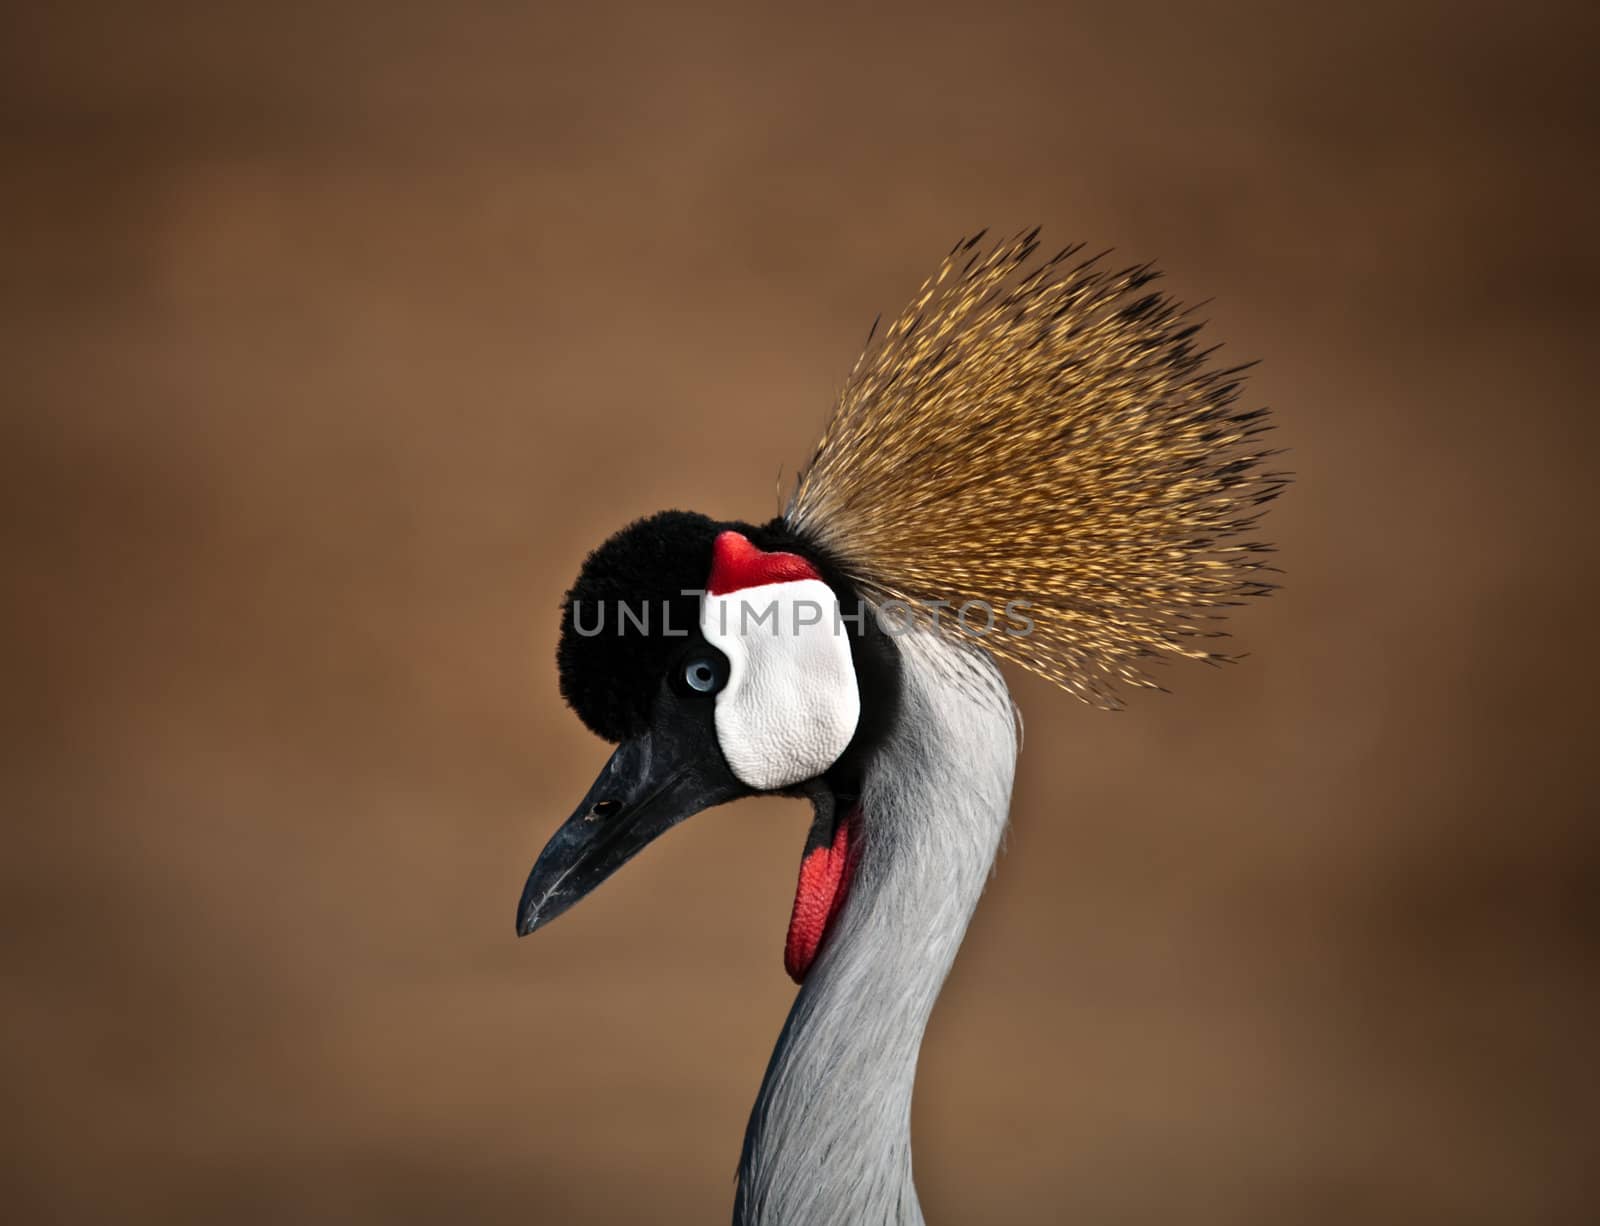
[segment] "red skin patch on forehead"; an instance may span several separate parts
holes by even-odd
[[[838,824],[831,844],[812,848],[803,858],[784,952],[785,970],[796,983],[802,983],[846,898],[854,868],[852,840],[858,813],[853,813]]]
[[[762,551],[738,531],[728,530],[719,534],[714,541],[712,567],[706,590],[712,595],[722,595],[745,588],[806,579],[819,579],[820,575],[810,562],[794,553]]]

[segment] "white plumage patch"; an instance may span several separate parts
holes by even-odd
[[[707,641],[725,654],[731,664],[728,682],[716,696],[715,725],[720,745],[734,775],[753,788],[773,791],[820,775],[838,759],[853,737],[860,714],[860,699],[849,644],[849,626],[841,622],[838,602],[831,588],[819,579],[804,579],[743,588],[723,595],[706,594],[702,602],[701,629]]]

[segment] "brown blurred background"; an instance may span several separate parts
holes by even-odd
[[[1016,677],[1029,728],[1008,850],[932,1025],[915,1103],[918,1179],[933,1223],[1580,1223],[1597,1212],[1595,838],[1593,616],[1596,34],[1593,6],[1115,6],[672,10],[336,2],[313,6],[199,4],[8,8],[0,53],[6,176],[3,200],[6,850],[1,858],[5,1216],[14,1222],[589,1223],[726,1221],[743,1121],[792,993],[779,958],[807,809],[752,801],[691,822],[536,940],[512,939],[513,905],[532,858],[606,755],[559,702],[551,662],[558,600],[588,548],[633,516],[671,505],[759,518],[808,448],[875,313],[896,310],[957,236],[987,224],[1159,259],[1235,358],[1262,357],[1251,398],[1275,406],[1298,484],[1270,517],[1288,587],[1237,619],[1241,666],[1174,671],[1173,690],[1110,717]]]

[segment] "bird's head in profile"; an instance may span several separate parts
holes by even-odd
[[[564,606],[558,661],[562,694],[591,730],[618,746],[591,789],[539,856],[518,907],[518,932],[529,933],[564,912],[661,833],[698,811],[750,793],[806,794],[816,807],[785,952],[789,973],[803,979],[848,889],[856,845],[871,842],[873,814],[859,815],[863,776],[893,757],[899,706],[926,654],[891,635],[879,613],[894,603],[949,656],[984,652],[1039,674],[1092,705],[1119,706],[1123,688],[1156,686],[1147,665],[1170,657],[1218,661],[1219,619],[1228,608],[1271,589],[1261,578],[1266,547],[1247,536],[1287,478],[1262,468],[1266,410],[1239,407],[1243,366],[1215,367],[1187,308],[1148,287],[1159,276],[1148,264],[1112,269],[1070,247],[1038,263],[1036,230],[980,249],[978,238],[958,244],[901,315],[862,354],[782,516],[760,527],[669,511],[629,525],[590,555]],[[985,614],[979,628],[936,612],[976,606]],[[1009,611],[1026,605],[1025,630],[1011,634]],[[952,742],[942,750],[959,761],[966,747]]]
[[[898,698],[898,659],[894,645],[862,599],[818,547],[800,541],[778,521],[762,527],[669,510],[634,522],[592,552],[564,602],[558,664],[562,695],[591,730],[618,746],[579,806],[549,842],[528,879],[518,908],[518,932],[531,933],[579,901],[650,842],[696,812],[740,797],[764,793],[810,796],[816,809],[785,957],[791,975],[802,979],[848,883],[850,811],[859,789],[859,763],[893,722]]]

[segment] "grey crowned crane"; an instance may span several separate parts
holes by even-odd
[[[959,244],[895,323],[868,344],[783,515],[761,526],[669,510],[626,526],[589,556],[565,601],[557,660],[562,695],[591,730],[617,746],[588,793],[538,857],[518,905],[518,934],[532,933],[569,909],[651,841],[696,812],[751,794],[806,796],[813,806],[783,958],[799,989],[753,1106],[738,1166],[736,1226],[830,1226],[922,1223],[909,1142],[912,1089],[923,1032],[995,859],[1008,814],[1019,736],[1015,709],[995,658],[1036,671],[1087,702],[1114,708],[1126,687],[1152,687],[1144,665],[1161,656],[1216,661],[1217,618],[1241,598],[1264,594],[1262,545],[1243,539],[1286,478],[1262,469],[1265,411],[1237,407],[1242,368],[1216,368],[1194,340],[1199,327],[1173,299],[1145,288],[1158,275],[1149,265],[1115,270],[1067,251],[1036,261],[1036,232],[982,247],[979,237]]]

